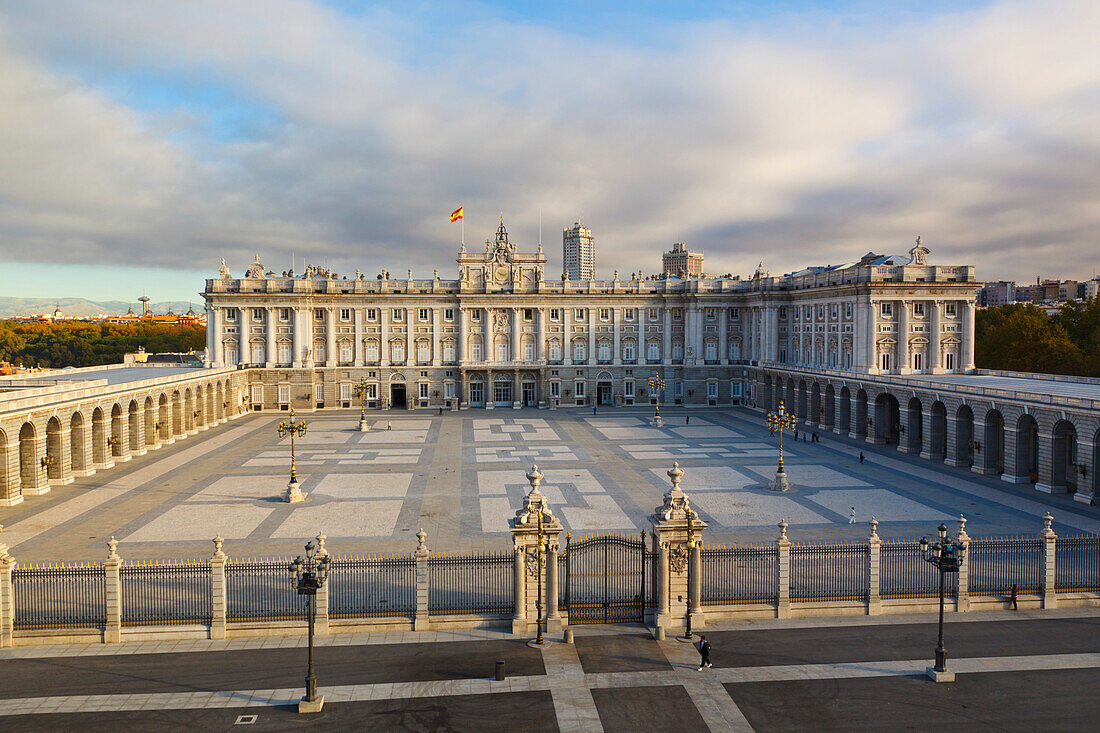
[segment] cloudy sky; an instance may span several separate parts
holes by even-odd
[[[706,253],[708,272],[750,273],[759,260],[774,274],[813,264],[851,261],[866,252],[905,252],[919,233],[937,263],[975,263],[979,278],[1090,277],[1100,269],[1100,8],[1095,0],[961,2],[872,0],[697,2],[311,2],[291,0],[49,1],[0,3],[0,265],[4,295],[134,298],[143,287],[156,299],[192,299],[223,256],[238,274],[256,252],[275,271],[308,261],[348,271],[453,275],[460,226],[447,221],[450,210],[464,204],[468,246],[490,237],[500,213],[521,249],[535,248],[541,213],[550,274],[561,272],[560,229],[582,216],[597,236],[597,274],[660,269],[659,252],[678,240]]]

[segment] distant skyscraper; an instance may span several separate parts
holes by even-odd
[[[663,253],[663,273],[667,275],[686,277],[702,275],[704,258],[703,254],[688,251],[685,244],[681,242],[673,244],[673,250]]]
[[[563,255],[564,271],[570,280],[590,281],[594,279],[595,271],[595,257],[594,238],[590,230],[577,221],[573,227],[563,229]]]

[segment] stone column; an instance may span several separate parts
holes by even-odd
[[[380,346],[379,361],[379,365],[384,368],[390,366],[390,318],[391,312],[388,307],[381,307],[379,311],[380,317],[380,327],[379,342]],[[386,402],[388,405],[388,395],[386,395]],[[384,378],[381,383],[385,384]],[[382,399],[382,395],[378,396]]]
[[[773,363],[778,362],[779,340],[778,308],[774,305],[770,305],[765,310],[765,343],[766,351],[763,358]]]
[[[239,316],[239,330],[238,365],[246,365],[250,363],[251,354],[250,311],[249,307],[243,305],[238,308]]]
[[[936,374],[943,374],[941,351],[941,306],[939,300],[931,300],[926,302],[926,308],[930,309],[929,326],[929,365],[929,373]]]
[[[1077,453],[1077,489],[1073,496],[1075,502],[1090,504],[1094,501],[1095,469],[1094,443],[1084,430],[1078,434]],[[1006,450],[1006,471],[1008,467]],[[1085,472],[1082,476],[1080,471],[1083,468]],[[1006,448],[1007,446],[1007,430],[1006,432]]]
[[[336,326],[335,309],[328,306],[325,310],[326,338],[325,355],[325,365],[330,367],[338,365],[338,355],[336,352]]]
[[[292,350],[292,368],[302,368],[304,360],[304,352],[306,347],[302,337],[302,315],[300,306],[294,306],[291,312]]]
[[[679,486],[684,473],[677,463],[667,473],[671,481],[671,489],[663,496],[663,502],[649,519],[656,542],[663,552],[661,573],[664,584],[660,593],[661,598],[656,623],[659,629],[686,627],[687,613],[691,610],[693,628],[705,628],[705,619],[697,593],[700,580],[699,566],[697,558],[702,532],[707,526],[690,507],[689,498]],[[691,570],[691,583],[689,588],[689,566]]]
[[[961,331],[959,360],[962,373],[968,373],[974,369],[974,341],[975,319],[975,309],[972,303],[968,301],[959,301]]]
[[[545,310],[541,308],[536,308],[534,314],[536,319],[535,330],[535,357],[538,362],[544,362],[546,358],[545,349],[546,336],[545,329],[545,319],[546,315]],[[545,391],[540,397],[540,399],[545,399]]]
[[[511,309],[511,316],[510,323],[511,327],[509,356],[512,363],[517,362],[521,360],[521,347],[522,315],[521,310],[516,306]],[[514,388],[517,391],[521,388],[517,379]]]
[[[438,367],[442,365],[442,333],[443,329],[442,320],[442,309],[437,307],[432,309],[432,365]]]
[[[277,322],[276,315],[276,311],[274,307],[266,307],[265,312],[266,359],[265,362],[265,367],[270,368],[274,366],[277,360],[276,343]]]
[[[354,341],[353,352],[354,366],[361,367],[364,365],[365,359],[363,342],[364,338],[363,321],[365,313],[362,308],[352,308],[353,324],[353,335]]]
[[[672,363],[672,316],[671,307],[666,299],[663,305],[663,322],[662,345],[662,364],[669,367]]]
[[[909,306],[907,301],[900,300],[895,302],[895,306],[898,310],[897,333],[898,337],[896,357],[898,362],[896,370],[898,374],[910,374],[912,371],[910,363],[909,340]]]
[[[66,485],[74,482],[75,478],[72,466],[71,439],[71,424],[67,421],[63,421],[60,427],[58,439],[58,454],[56,458],[58,462],[58,477],[48,480],[51,485]],[[129,460],[129,442],[128,437],[125,441],[126,456],[125,460]],[[123,421],[127,420],[124,414]]]
[[[104,563],[105,579],[105,589],[106,621],[104,633],[104,643],[117,643],[121,641],[121,593],[120,568],[122,560],[117,553],[118,541],[112,536],[108,542],[109,554]]]
[[[568,366],[573,364],[572,358],[571,329],[572,307],[566,307],[562,309],[563,319],[563,335],[562,339],[563,357],[563,365]]]
[[[516,602],[517,610],[513,618],[513,634],[528,633],[537,630],[533,624],[538,618],[537,602],[540,586],[539,562],[541,554],[542,566],[541,580],[543,615],[547,622],[545,631],[560,630],[563,622],[558,614],[556,630],[549,625],[549,612],[552,607],[548,599],[552,583],[555,599],[553,608],[556,612],[556,557],[560,547],[559,536],[564,529],[552,513],[545,497],[540,493],[539,488],[543,475],[535,465],[526,476],[531,486],[531,490],[524,500],[523,506],[510,521],[514,549],[516,553]],[[545,553],[540,546],[540,539],[545,542]],[[552,572],[550,557],[554,559]]]
[[[782,518],[777,525],[780,531],[777,541],[777,618],[789,618],[791,613],[790,600],[790,550],[791,544],[786,533],[789,524]]]
[[[964,558],[957,575],[956,612],[966,612],[970,610],[969,587],[968,577],[969,573],[969,565],[968,558]],[[960,514],[958,521],[958,530],[955,541],[957,546],[968,550],[970,538],[965,530],[966,518]]]
[[[464,364],[467,358],[466,349],[467,333],[466,310],[460,306],[457,311],[458,317],[458,336],[456,346],[456,356],[460,366]],[[462,395],[465,396],[465,391]]]
[[[867,611],[868,615],[877,615],[882,613],[880,592],[881,574],[880,566],[881,554],[881,540],[877,534],[877,520],[873,515],[869,523],[870,529],[870,535],[868,541],[868,586]]]
[[[957,435],[958,429],[957,409],[953,412],[949,408],[945,417],[946,439],[946,446],[945,465],[956,467],[960,466],[965,467],[968,461],[966,456],[959,456]]]
[[[8,546],[0,542],[0,648],[13,647],[14,605],[14,598],[12,576],[16,563],[15,559],[8,553]]]
[[[661,543],[655,531],[653,536],[659,552],[659,565],[657,581],[657,597],[658,601],[656,625],[663,628],[668,626],[670,610],[669,599],[670,548],[668,543]]]
[[[210,639],[225,639],[227,634],[227,597],[225,568],[227,557],[223,551],[222,547],[224,540],[218,535],[212,540],[215,550],[211,560],[212,616],[210,635]]]
[[[612,319],[611,324],[613,336],[613,346],[612,361],[614,365],[622,365],[621,342],[621,337],[620,330],[621,326],[620,309],[614,306],[611,310]]]
[[[491,310],[487,308],[483,309],[482,316],[484,351],[483,356],[485,362],[492,362],[495,360],[493,330],[492,326],[493,314]]]
[[[598,320],[598,311],[594,308],[586,308],[588,340],[587,364],[597,364],[596,338],[596,331]]]
[[[1044,525],[1041,535],[1044,542],[1044,559],[1042,595],[1042,608],[1048,609],[1057,607],[1056,582],[1056,566],[1055,562],[1057,537],[1052,528],[1053,516],[1048,512],[1043,518]]]
[[[416,582],[416,610],[413,627],[413,631],[422,631],[431,629],[429,613],[429,583],[428,560],[431,554],[425,544],[426,534],[421,528],[417,534],[418,545],[414,553],[416,568],[415,572]]]
[[[746,331],[747,338],[743,340],[744,353],[742,357],[751,363],[757,359],[756,353],[757,339],[757,309],[754,307],[747,308]]]
[[[728,333],[728,314],[729,310],[728,306],[724,305],[718,308],[719,317],[718,322],[719,335],[718,350],[719,364],[726,366],[729,362]]]

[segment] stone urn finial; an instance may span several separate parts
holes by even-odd
[[[117,553],[117,547],[119,543],[112,534],[108,542],[109,553],[108,560],[116,560],[120,559]]]
[[[680,491],[679,484],[685,472],[679,466],[678,461],[675,461],[672,468],[667,473],[671,481],[673,491]]]
[[[532,465],[531,470],[525,475],[530,484],[533,492],[538,492],[540,483],[543,478],[543,474],[538,469],[537,465]]]
[[[212,540],[215,548],[214,556],[218,558],[224,558],[225,556],[222,547],[224,541],[219,532]]]
[[[417,551],[419,552],[427,550],[426,545],[426,534],[422,528],[421,528],[416,535],[418,542]]]
[[[870,538],[874,539],[878,539],[877,531],[877,527],[879,523],[873,514],[869,523],[871,531]]]
[[[1052,528],[1053,516],[1048,512],[1043,518],[1044,527],[1042,532],[1044,537],[1050,537],[1054,535],[1053,529]]]
[[[777,525],[780,531],[780,540],[786,540],[787,538],[786,532],[789,525],[783,517]]]
[[[317,544],[317,551],[319,556],[324,556],[329,554],[327,549],[325,543],[327,539],[327,535],[322,531],[316,536]]]

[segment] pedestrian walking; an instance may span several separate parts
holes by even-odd
[[[690,415],[686,416],[685,417],[685,425],[689,425],[690,423]]]
[[[711,645],[707,640],[705,635],[700,635],[700,640],[698,646],[698,650],[701,657],[701,661],[697,671],[702,671],[705,667],[708,668],[712,667],[710,660]]]
[[[439,415],[442,415],[443,413],[443,408],[441,405],[439,408]]]
[[[851,525],[855,523],[856,510],[854,506],[851,506],[849,514],[849,524]]]
[[[859,455],[859,460],[860,464],[863,464],[865,459],[864,453],[861,451]]]
[[[593,415],[595,416],[597,413],[597,408],[594,404],[593,409]]]
[[[386,430],[388,431],[392,430],[392,425],[391,421],[388,420]]]
[[[1010,590],[1010,595],[1011,607],[1013,611],[1018,610],[1018,607],[1017,603],[1018,599],[1018,585],[1014,582]]]

